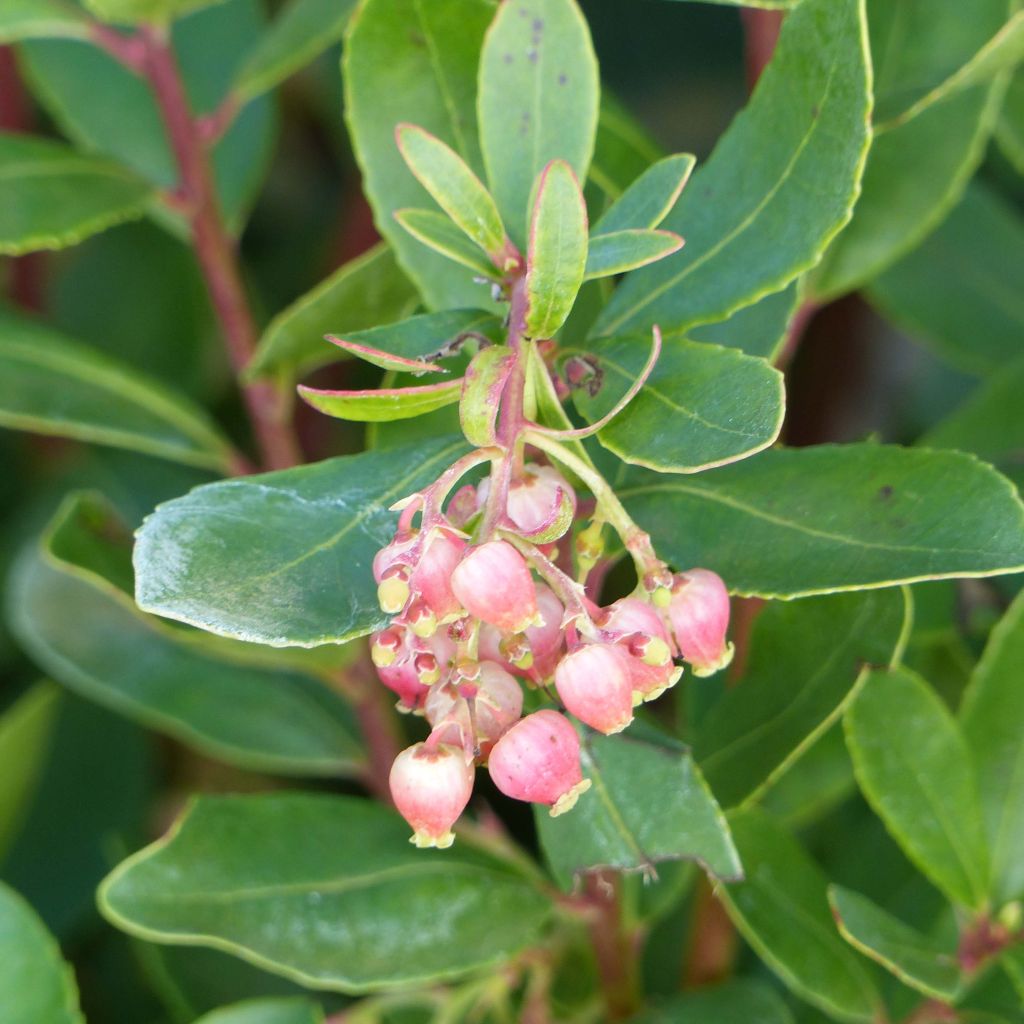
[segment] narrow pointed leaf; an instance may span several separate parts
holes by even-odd
[[[550,900],[508,866],[459,839],[453,851],[419,851],[408,844],[408,827],[393,811],[360,799],[320,795],[282,794],[248,797],[203,797],[192,803],[168,836],[126,860],[104,881],[99,894],[100,909],[114,925],[148,941],[205,945],[225,951],[311,987],[354,992],[439,980],[498,965],[536,940],[550,912]]]
[[[604,234],[631,229],[655,229],[673,209],[689,178],[697,159],[689,154],[675,154],[661,159],[642,173],[601,217],[593,227],[593,234]]]
[[[448,372],[440,364],[423,359],[409,359],[391,354],[365,345],[328,335],[327,340],[349,355],[389,371],[409,373],[415,376],[421,376],[428,373],[444,373]]]
[[[324,390],[300,385],[298,389],[300,395],[311,406],[332,417],[355,422],[383,422],[417,417],[458,401],[461,393],[462,380],[405,388],[381,388],[358,391]]]
[[[87,38],[89,33],[88,22],[83,12],[68,0],[5,0],[0,13],[0,45],[33,38]]]
[[[955,951],[910,927],[859,893],[832,884],[829,889],[829,901],[840,932],[848,942],[865,955],[879,963],[906,984],[933,999],[948,1003],[956,998],[962,980]]]
[[[487,33],[479,64],[478,123],[487,179],[512,241],[522,248],[526,240],[529,202],[536,178],[551,160],[565,160],[581,182],[585,180],[594,146],[599,96],[597,65],[586,22],[574,0],[521,0],[500,5]]]
[[[502,391],[515,363],[511,350],[505,346],[489,346],[478,353],[469,365],[462,386],[459,414],[463,432],[469,442],[478,448],[495,444],[497,440],[496,427]]]
[[[972,759],[964,737],[945,705],[924,680],[904,668],[873,672],[844,716],[844,726],[859,785],[871,805],[911,861],[954,902],[967,907],[981,907],[987,898],[989,875],[988,853]]]
[[[571,813],[552,819],[546,807],[537,807],[535,816],[542,846],[558,881],[569,888],[578,873],[605,868],[651,871],[661,861],[694,860],[715,877],[731,882],[742,876],[742,867],[720,809],[688,752],[673,750],[629,736],[604,737],[588,733],[582,748],[583,775],[593,782]]]
[[[749,306],[741,308],[722,321],[701,325],[687,332],[687,337],[694,341],[711,343],[737,348],[749,355],[759,356],[772,362],[776,360],[786,340],[788,328],[798,306],[798,285],[794,283],[782,291],[766,296]]]
[[[588,173],[588,181],[599,189],[609,202],[616,202],[655,163],[664,156],[664,152],[637,120],[611,93],[606,87],[602,87],[598,115],[598,123],[594,152]]]
[[[398,224],[412,237],[435,252],[471,270],[478,276],[495,280],[500,275],[493,264],[485,255],[446,215],[433,210],[419,209],[402,209],[395,212],[394,217]]]
[[[587,280],[620,274],[657,261],[680,249],[684,240],[672,232],[641,229],[624,229],[619,231],[592,235],[589,239],[584,279]]]
[[[242,1002],[210,1012],[197,1020],[194,1024],[323,1024],[324,1018],[320,1007],[310,1000],[299,998],[289,998],[271,999],[267,998]]]
[[[85,5],[98,17],[115,23],[156,21],[160,22],[179,17],[193,10],[223,2],[223,0],[84,0]]]
[[[558,159],[544,169],[538,184],[531,222],[526,281],[527,310],[525,323],[527,335],[534,338],[551,338],[563,324],[571,311],[583,279],[587,256],[587,214],[582,192],[573,171],[567,163]]]
[[[786,598],[947,577],[996,575],[1024,570],[1024,509],[1011,483],[988,466],[967,455],[872,444],[852,444],[769,450],[752,459],[696,476],[665,478],[634,469],[627,472],[617,492],[639,524],[650,533],[660,554],[676,566],[708,565],[725,578],[733,592],[754,596]]]
[[[373,554],[391,540],[398,518],[389,506],[429,483],[466,450],[465,440],[451,437],[333,459],[308,466],[208,485],[158,507],[139,530],[135,552],[136,598],[143,609],[200,626],[214,633],[274,646],[310,646],[342,642],[381,627],[387,619],[380,611],[371,568]]]

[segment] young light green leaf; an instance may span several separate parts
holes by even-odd
[[[551,910],[549,900],[511,867],[460,839],[454,851],[422,851],[409,847],[407,826],[390,809],[355,798],[291,793],[243,797],[202,797],[191,804],[168,836],[124,861],[103,883],[98,896],[101,910],[114,925],[149,941],[196,944],[218,948],[311,987],[356,992],[440,980],[499,965],[536,939]]]
[[[829,903],[841,934],[855,948],[884,967],[906,984],[931,998],[947,1003],[953,1002],[960,988],[961,974],[956,957],[956,951],[910,927],[859,893],[832,884],[828,892]]]
[[[684,250],[659,264],[628,275],[599,319],[594,334],[613,334],[658,323],[665,332],[723,319],[737,309],[782,288],[817,261],[827,245],[848,220],[858,191],[869,135],[870,89],[862,0],[803,0],[785,20],[777,49],[746,109],[738,116],[662,225],[687,239]],[[809,195],[806,182],[811,179],[829,184]]]
[[[579,181],[585,181],[593,150],[598,114],[599,87],[597,65],[587,25],[575,0],[519,0],[514,4],[501,4],[487,33],[480,59],[478,105],[481,147],[488,181],[511,239],[522,248],[528,233],[529,202],[537,177],[552,160],[566,161]]]
[[[86,39],[89,34],[88,21],[81,9],[64,0],[5,0],[0,10],[0,45],[35,38],[67,38]]]
[[[695,757],[719,800],[727,807],[756,802],[838,718],[869,675],[866,666],[890,663],[897,650],[911,610],[902,591],[893,589],[836,595],[768,605],[755,621],[749,661],[740,687],[727,690],[702,720],[693,739]]]
[[[235,76],[232,91],[241,104],[273,89],[340,39],[355,5],[355,0],[290,0],[266,30]]]
[[[368,0],[359,7],[350,22],[343,53],[346,119],[357,158],[363,171],[364,188],[382,235],[393,245],[400,264],[415,282],[430,309],[482,306],[486,303],[487,290],[471,281],[469,276],[442,257],[426,252],[392,217],[397,209],[425,205],[426,192],[410,174],[393,140],[395,127],[400,122],[416,123],[451,146],[470,167],[479,172],[481,161],[474,114],[477,68],[484,33],[495,11],[490,0],[451,0],[442,4],[408,0]]]
[[[860,959],[838,935],[827,902],[827,878],[802,847],[783,827],[761,811],[750,810],[727,815],[745,870],[746,880],[736,885],[720,887],[718,892],[733,922],[764,962],[798,997],[820,1008],[833,1019],[855,1022],[880,1020],[881,1001]]]
[[[1024,689],[1021,685],[1021,667],[1024,663],[1024,596],[1018,596],[991,634],[984,654],[965,693],[960,715],[963,729],[976,767],[983,811],[992,854],[992,873],[995,897],[998,903],[1024,896],[1024,867],[1020,854],[1024,837],[1024,730]]]
[[[152,189],[133,173],[105,159],[79,153],[67,145],[25,135],[0,133],[0,178],[5,200],[0,210],[0,254],[15,255],[42,249],[57,249],[78,243],[91,235],[121,222],[141,217],[152,195]]]
[[[995,139],[1002,152],[1020,174],[1024,174],[1024,68],[1019,70],[1011,77],[995,127]]]
[[[224,2],[224,0],[84,0],[85,5],[98,17],[105,20],[118,23],[147,22],[161,22],[176,18],[196,9]]]
[[[492,262],[470,241],[448,216],[434,210],[416,209],[403,209],[395,211],[394,218],[408,234],[437,253],[473,271],[477,276],[495,280],[499,274]]]
[[[4,1024],[86,1024],[79,1008],[78,994],[72,968],[62,960],[59,947],[29,904],[11,888],[0,882],[0,1004],[4,1011]]]
[[[392,251],[384,242],[345,264],[313,289],[275,317],[264,332],[247,372],[249,378],[285,374],[294,379],[319,366],[338,358],[337,352],[322,342],[327,333],[343,334],[355,340],[357,333],[401,319],[411,313],[419,301],[414,288],[399,268]]]
[[[655,229],[673,209],[693,169],[696,158],[689,154],[676,154],[661,159],[646,170],[630,184],[626,190],[601,217],[592,228],[592,236],[632,229]]]
[[[763,361],[731,349],[677,339],[665,339],[659,360],[625,415],[615,418],[596,435],[603,446],[625,461],[664,473],[694,473],[750,456],[773,443],[781,429],[785,404],[783,376]],[[561,348],[560,357],[585,357],[596,366],[601,380],[594,396],[585,387],[573,392],[573,403],[585,421],[594,423],[607,413],[638,375],[646,355],[647,338],[636,334],[593,340],[583,349]]]
[[[355,391],[317,389],[301,385],[298,389],[300,395],[308,404],[329,416],[354,422],[385,422],[394,420],[414,418],[459,401],[462,387],[462,380],[402,388],[383,388]]]
[[[506,262],[515,258],[494,200],[479,179],[456,152],[434,136],[415,125],[400,124],[396,131],[396,140],[403,157],[413,174],[442,209],[468,237],[480,247],[499,271],[504,270]]]
[[[299,998],[251,1000],[213,1011],[200,1018],[194,1024],[323,1024],[324,1019],[322,1010],[310,1000]]]
[[[630,1024],[793,1024],[792,1014],[775,990],[762,982],[748,978],[740,978],[673,997],[667,1001],[630,1019]]]
[[[186,464],[224,470],[232,464],[231,448],[202,409],[153,380],[34,321],[0,310],[0,425],[43,434],[62,436],[135,450]]]
[[[873,281],[867,291],[872,302],[889,318],[933,349],[941,356],[968,373],[984,374],[1002,370],[1009,361],[1024,355],[1024,231],[1024,221],[1014,207],[981,184],[972,184],[944,223],[919,246]]]
[[[687,332],[686,336],[694,341],[716,344],[737,348],[749,355],[761,357],[771,362],[775,361],[785,343],[789,326],[797,310],[799,291],[796,281],[784,290],[766,296],[749,306],[741,308],[722,321],[701,325]]]
[[[677,251],[683,246],[683,239],[672,232],[642,229],[625,229],[617,231],[593,235],[589,239],[584,279],[588,280],[620,274],[657,261]]]
[[[966,742],[950,712],[924,680],[904,668],[873,671],[843,718],[847,739],[860,789],[909,859],[954,902],[973,909],[983,906],[988,896],[989,864],[974,769]]]
[[[581,751],[584,777],[591,779],[591,789],[583,795],[571,813],[553,819],[546,808],[537,806],[535,818],[544,853],[559,883],[569,889],[578,873],[603,868],[652,872],[661,861],[694,860],[714,876],[730,882],[742,877],[743,869],[719,807],[689,754],[681,749],[670,749],[630,736],[605,737],[587,733]]]
[[[464,439],[449,437],[338,458],[298,468],[210,484],[158,507],[139,530],[135,551],[136,597],[142,609],[196,625],[217,634],[269,645],[309,647],[346,641],[382,627],[387,618],[380,612],[371,567],[373,554],[391,540],[398,517],[389,507],[428,483],[467,449]]]
[[[967,455],[866,443],[769,450],[752,459],[693,477],[668,479],[632,469],[624,472],[616,491],[665,559],[677,566],[705,565],[722,575],[733,592],[750,596],[787,598],[940,578],[997,575],[1024,570],[1024,508],[1010,483],[990,467]]]
[[[463,381],[459,412],[461,428],[468,441],[476,447],[484,447],[495,444],[497,440],[496,424],[499,412],[501,395],[515,362],[511,349],[506,346],[494,345],[481,349],[470,363]]]
[[[565,161],[557,160],[545,167],[538,181],[531,221],[525,284],[527,304],[525,319],[526,334],[530,337],[544,339],[552,337],[567,319],[582,283],[587,259],[587,212],[582,192],[572,169]]]

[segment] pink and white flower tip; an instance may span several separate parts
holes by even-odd
[[[452,590],[468,614],[494,626],[503,634],[520,633],[538,621],[536,588],[525,559],[509,542],[496,540],[471,548],[452,573],[451,580]]]
[[[698,568],[674,575],[672,593],[667,612],[677,646],[682,657],[691,665],[696,676],[703,677],[711,675],[727,666],[732,660],[734,648],[726,639],[730,613],[729,597],[724,583],[718,575],[709,570]]]
[[[459,747],[443,744],[417,743],[400,753],[393,764],[389,780],[391,794],[397,809],[413,829],[412,843],[421,848],[434,847],[442,849],[450,847],[454,841],[453,826],[467,805],[473,789],[474,769]]]
[[[560,698],[569,712],[581,721],[604,734],[612,734],[624,730],[633,720],[633,675],[630,654],[621,646],[605,643],[593,643],[576,649],[563,658],[555,670],[555,685]]]
[[[548,805],[550,816],[555,817],[571,809],[591,785],[591,780],[582,778],[579,737],[570,722],[558,712],[549,709],[535,712],[517,722],[498,740],[490,754],[488,770],[497,788],[511,798]]]

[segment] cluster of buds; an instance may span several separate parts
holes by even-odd
[[[412,827],[416,845],[446,847],[453,841],[452,827],[471,798],[476,765],[485,765],[496,787],[508,797],[547,805],[554,816],[569,810],[590,784],[581,770],[580,734],[567,715],[606,735],[628,727],[637,706],[660,695],[681,677],[683,660],[700,676],[727,665],[732,651],[725,638],[729,615],[729,599],[720,577],[702,568],[674,575],[652,557],[636,593],[602,608],[590,601],[582,584],[600,535],[600,523],[576,531],[577,580],[560,568],[579,508],[574,489],[555,466],[528,463],[501,479],[509,464],[479,451],[450,469],[439,481],[404,502],[396,536],[373,560],[380,605],[393,618],[372,640],[372,657],[382,682],[397,695],[399,709],[426,717],[430,736],[399,754],[390,773],[393,802]],[[442,507],[448,489],[466,468],[490,456],[494,471],[477,486],[464,486]],[[523,715],[525,689],[537,711]]]

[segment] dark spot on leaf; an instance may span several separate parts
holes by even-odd
[[[890,485],[884,485],[878,489],[878,497],[884,501],[890,499],[893,494],[893,487]]]
[[[509,64],[513,63],[514,57],[512,53],[504,53],[504,63]]]
[[[568,80],[566,73],[560,73],[557,80],[559,85],[562,86],[566,85]]]
[[[536,48],[532,48],[528,50],[526,55],[528,60],[531,64],[536,64],[538,55]]]
[[[409,35],[409,39],[412,45],[420,49],[426,49],[426,40],[422,34],[415,30],[410,30]]]
[[[820,112],[819,106],[816,104],[812,106],[812,118],[817,119]]]
[[[575,356],[566,361],[565,368],[566,382],[571,390],[585,389],[591,397],[595,397],[599,392],[603,383],[604,373],[596,359],[590,356],[584,357]]]
[[[539,33],[543,30],[544,24],[543,19],[539,18],[535,18],[532,23],[532,28],[535,33]]]

